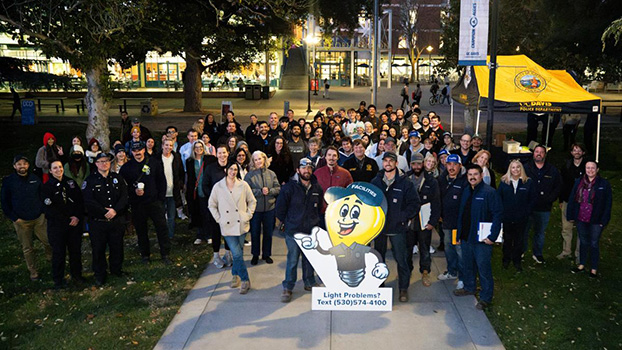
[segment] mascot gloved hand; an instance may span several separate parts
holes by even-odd
[[[380,263],[376,263],[374,268],[371,273],[373,277],[375,277],[379,279],[385,279],[389,276],[389,271],[387,265],[384,263],[378,262]]]

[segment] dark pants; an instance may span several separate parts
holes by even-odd
[[[587,150],[590,155],[594,154],[594,134],[596,133],[598,121],[598,114],[594,113],[588,113],[586,120],[584,124],[584,145],[586,146]]]
[[[420,259],[420,273],[423,273],[424,271],[431,272],[431,257],[430,253],[431,237],[432,233],[431,230],[424,230],[422,231],[416,231],[416,236],[418,247]],[[413,247],[410,247],[409,252],[411,258],[409,260],[412,265]]]
[[[171,246],[168,234],[168,229],[163,204],[159,201],[155,201],[150,203],[136,205],[132,205],[132,211],[134,224],[137,233],[139,249],[142,257],[150,257],[150,245],[148,233],[148,225],[147,221],[149,217],[155,226],[158,242],[160,249],[161,256],[164,257],[169,255]]]
[[[462,270],[461,278],[464,283],[464,289],[474,293],[476,290],[476,274],[479,278],[481,287],[480,300],[489,303],[492,301],[494,285],[491,266],[492,246],[479,242],[473,243],[463,239],[462,244],[463,272]]]
[[[403,98],[401,103],[400,108],[403,108],[405,102],[407,107],[409,106],[409,98],[408,94],[402,96]]]
[[[578,123],[576,124],[565,124],[563,127],[563,134],[564,144],[563,148],[564,152],[569,150],[569,146],[575,143],[576,141],[576,136],[578,129],[579,124]]]
[[[392,247],[392,253],[397,263],[398,271],[398,286],[400,290],[407,290],[410,283],[411,268],[408,261],[408,248],[407,237],[408,233],[403,233],[390,236],[383,234],[378,235],[374,241],[374,249],[379,252],[384,262],[386,263],[387,240],[390,239]],[[412,247],[411,249],[411,255],[412,253]]]
[[[192,219],[198,224],[196,239],[201,239],[206,241],[209,237],[213,223],[210,221],[214,221],[208,208],[208,198],[204,197],[198,197],[197,201],[200,208],[199,211],[201,217]]]
[[[599,241],[603,230],[601,226],[597,224],[593,224],[582,222],[577,220],[576,223],[580,244],[579,265],[586,265],[586,261],[589,253],[590,257],[590,268],[598,271],[600,254],[599,245]]]
[[[11,120],[13,120],[14,116],[16,111],[19,111],[21,116],[22,112],[21,107],[21,104],[16,104],[15,102],[13,105],[13,108],[11,116]]]
[[[89,226],[90,230],[89,234],[92,248],[92,255],[94,276],[97,280],[104,281],[107,275],[106,248],[109,247],[109,256],[110,272],[114,274],[120,274],[122,271],[122,265],[124,257],[123,236],[125,229],[125,223],[118,221],[109,222],[103,221],[89,220]]]
[[[524,247],[525,228],[528,218],[523,218],[525,219],[517,222],[509,221],[503,221],[503,255],[502,262],[507,263],[512,262],[516,265],[520,265],[521,261],[521,257]]]
[[[261,250],[262,256],[263,259],[271,256],[272,240],[273,231],[275,226],[275,209],[272,210],[264,212],[255,212],[250,222],[251,236],[251,254],[254,256],[259,256]],[[263,225],[263,239],[261,239],[262,229]],[[260,250],[260,243],[262,245]]]
[[[66,252],[68,252],[69,257],[70,271],[72,278],[77,279],[82,278],[81,246],[82,230],[82,225],[70,226],[65,223],[60,223],[48,220],[47,224],[48,240],[52,248],[52,276],[54,283],[58,285],[62,283],[64,278]]]

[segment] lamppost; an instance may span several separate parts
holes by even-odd
[[[319,38],[312,34],[310,34],[304,39],[307,44],[312,46],[313,55],[312,64],[308,68],[307,74],[308,78],[308,103],[307,114],[312,112],[310,100],[311,92],[311,74],[313,74],[315,79],[315,45],[319,42]],[[314,95],[317,95],[317,92],[315,90]]]
[[[426,48],[427,52],[428,50],[429,60],[428,64],[429,66],[429,80],[431,80],[431,75],[432,77],[431,70],[431,53],[433,49],[433,47],[431,45]]]

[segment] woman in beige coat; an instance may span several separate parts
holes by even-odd
[[[209,198],[209,208],[215,220],[220,226],[222,235],[227,243],[233,256],[232,278],[231,287],[236,288],[240,285],[240,294],[246,294],[250,288],[250,282],[248,273],[243,258],[244,239],[250,228],[250,221],[253,215],[256,205],[256,200],[249,185],[240,179],[239,172],[239,165],[235,162],[229,162],[225,169],[227,176],[215,184]]]

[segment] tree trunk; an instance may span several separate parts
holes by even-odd
[[[203,70],[200,60],[198,51],[191,49],[186,49],[186,69],[183,74],[184,84],[184,112],[202,112],[202,92],[201,90],[202,86],[201,75]]]
[[[109,103],[105,98],[103,89],[106,89],[102,85],[102,74],[106,68],[105,62],[93,68],[86,71],[87,91],[85,102],[88,113],[88,124],[86,132],[86,137],[87,141],[93,138],[98,140],[102,149],[106,151],[110,150],[110,142],[109,137],[110,133],[109,126],[109,117],[108,113]]]

